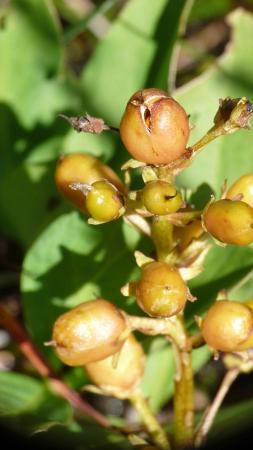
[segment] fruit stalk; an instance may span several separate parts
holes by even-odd
[[[185,337],[183,332],[183,328],[181,323],[175,316],[170,318],[157,318],[141,317],[137,316],[127,315],[127,320],[128,324],[132,331],[137,330],[142,333],[153,336],[164,335],[168,338],[177,343],[178,347],[184,347],[186,344]]]
[[[131,395],[129,399],[132,404],[137,411],[141,419],[147,430],[153,439],[154,443],[162,450],[170,450],[171,447],[168,439],[166,434],[155,417],[150,408],[147,401],[143,396],[140,391],[135,391],[135,393]]]
[[[176,369],[174,393],[174,437],[177,448],[183,448],[191,446],[193,437],[193,421],[194,401],[193,394],[194,390],[192,364],[190,351],[183,350],[174,344],[173,346],[176,362]]]

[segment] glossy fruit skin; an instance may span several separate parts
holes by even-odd
[[[155,215],[164,215],[172,213],[177,211],[183,205],[183,200],[180,192],[177,191],[176,186],[161,180],[153,181],[146,184],[142,192],[142,200],[145,207],[149,212]]]
[[[152,262],[143,266],[141,276],[136,286],[136,296],[138,304],[147,314],[153,317],[170,317],[178,313],[184,308],[187,298],[188,291],[185,283],[177,270],[164,262]]]
[[[113,304],[106,300],[102,299],[98,299],[85,302],[58,317],[54,325],[53,330],[52,338],[55,343],[55,350],[58,357],[62,362],[70,366],[82,366],[85,364],[105,358],[119,351],[123,344],[123,340],[121,339],[122,333],[127,329],[126,321],[123,315]]]
[[[221,300],[223,301],[217,301],[209,310],[206,317],[203,322],[201,328],[204,339],[209,346],[218,351],[222,351],[227,352],[243,350],[247,344],[247,341],[250,336],[253,329],[253,314],[251,309],[242,303],[235,301]]]
[[[243,194],[242,201],[245,202],[252,207],[253,207],[253,174],[246,174],[239,178],[228,190],[226,196],[227,199],[231,199],[231,200],[240,194]]]
[[[84,195],[81,191],[70,189],[70,184],[80,182],[82,183],[91,184],[98,180],[105,179],[112,183],[121,193],[125,193],[125,187],[119,178],[113,170],[93,156],[83,153],[72,153],[74,154],[67,155],[60,158],[55,171],[55,181],[58,189],[62,195],[79,209],[84,212],[87,212],[85,205],[85,199]]]
[[[178,241],[177,247],[180,252],[182,252],[190,245],[193,240],[193,239],[197,239],[201,237],[201,236],[204,232],[201,221],[202,220],[199,219],[195,220],[183,227],[174,227],[174,229],[173,233],[174,239]]]
[[[120,210],[123,206],[123,199],[118,190],[110,183],[106,181],[103,180],[94,182],[91,186],[91,189],[88,193],[86,197],[86,207],[88,212],[93,219],[100,221],[110,221],[115,219],[119,217]]]
[[[253,348],[253,328],[252,331],[249,336],[238,348],[240,350],[249,350],[247,349]],[[252,312],[253,315],[253,300],[250,300],[244,303]]]
[[[210,204],[206,211],[204,211],[203,218],[204,226],[211,235],[220,241],[229,244],[233,244],[241,246],[245,246],[253,242],[253,208],[244,202],[240,201],[234,201],[225,199],[223,200],[219,200]]]
[[[151,88],[138,91],[130,98],[120,124],[120,132],[121,138],[126,148],[133,158],[148,164],[157,165],[168,164],[181,156],[185,151],[189,135],[189,121],[186,113],[182,106],[178,103],[164,91],[155,88]]]
[[[87,364],[85,367],[86,371],[92,382],[109,394],[127,398],[136,388],[140,382],[144,372],[145,356],[141,344],[136,339],[132,333],[126,340],[118,356],[118,359],[114,365],[113,356],[110,356],[100,361]]]

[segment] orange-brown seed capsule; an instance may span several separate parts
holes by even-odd
[[[136,296],[138,304],[148,315],[155,317],[170,317],[180,312],[184,308],[187,298],[188,292],[187,287],[177,269],[163,262],[151,262],[143,267],[140,279],[136,285]]]
[[[72,366],[81,366],[85,364],[105,358],[119,351],[123,344],[122,335],[127,329],[126,321],[122,313],[111,303],[103,299],[98,299],[86,302],[63,314],[57,319],[54,325],[52,339],[54,343],[56,353],[60,360],[66,364]]]
[[[127,398],[135,389],[139,384],[143,375],[145,358],[143,350],[141,345],[132,334],[127,339],[121,349],[117,359],[115,362],[113,356],[108,357],[100,361],[90,363],[85,366],[87,372],[92,382],[101,388],[105,393],[118,396],[122,398]]]
[[[228,190],[226,196],[227,199],[231,199],[231,200],[242,194],[243,197],[241,199],[242,201],[247,203],[248,204],[252,207],[253,207],[253,174],[246,174],[241,177],[236,181],[234,183]]]
[[[244,349],[245,344],[253,329],[253,315],[251,309],[244,304],[234,301],[223,300],[221,301],[217,301],[209,310],[201,326],[204,339],[209,346],[218,351],[230,352]]]
[[[253,208],[244,202],[240,201],[234,201],[226,199],[223,200],[219,200],[210,204],[208,208],[204,211],[203,220],[205,227],[210,234],[218,240],[227,244],[233,244],[243,246],[245,246],[253,242]]]
[[[121,193],[125,193],[125,187],[115,172],[108,166],[104,164],[96,158],[90,155],[83,153],[75,153],[61,157],[56,168],[55,177],[56,186],[63,196],[78,208],[84,212],[87,212],[85,204],[85,198],[83,193],[79,190],[74,190],[69,186],[74,183],[85,183],[90,185],[96,181],[103,179],[107,180],[115,186]]]
[[[120,132],[121,138],[127,150],[135,159],[148,164],[157,165],[162,165],[167,164],[179,158],[185,151],[189,135],[189,121],[186,113],[182,106],[171,97],[164,91],[155,88],[151,88],[138,91],[130,98],[120,124]]]

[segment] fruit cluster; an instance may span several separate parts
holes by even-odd
[[[210,241],[222,245],[231,244],[243,246],[253,243],[253,173],[239,178],[231,187],[224,189],[220,200],[212,198],[203,210],[197,210],[183,194],[182,190],[175,184],[176,176],[193,162],[203,142],[186,148],[190,132],[189,118],[183,107],[165,92],[154,88],[137,91],[129,100],[121,121],[119,131],[123,143],[133,159],[124,165],[127,183],[123,183],[114,171],[91,155],[76,153],[61,157],[56,169],[55,180],[60,193],[82,212],[89,216],[89,223],[97,225],[123,217],[126,221],[150,236],[155,246],[156,256],[152,257],[136,252],[136,261],[140,268],[139,279],[122,287],[122,294],[135,296],[138,305],[148,317],[139,317],[139,326],[133,326],[133,319],[110,302],[101,298],[88,301],[67,312],[58,318],[54,325],[52,341],[58,357],[66,364],[73,366],[84,366],[90,378],[102,393],[128,399],[136,393],[144,372],[144,351],[132,333],[135,328],[147,334],[165,334],[176,343],[181,352],[191,352],[190,339],[183,324],[183,313],[188,301],[195,301],[186,282],[200,273],[203,269],[202,263],[211,246]],[[241,352],[253,347],[253,305],[224,299],[214,303],[200,323],[201,338],[215,351],[228,352]],[[225,99],[215,118],[215,125],[206,135],[210,141],[226,130],[231,132],[240,127],[240,117],[246,114],[248,101],[229,101]],[[140,168],[144,184],[143,188],[137,191],[130,190],[131,169]],[[154,438],[159,447],[168,448],[167,439],[158,440]]]

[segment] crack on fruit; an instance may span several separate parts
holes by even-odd
[[[144,111],[144,121],[149,132],[151,132],[151,114],[150,110],[146,107]]]

